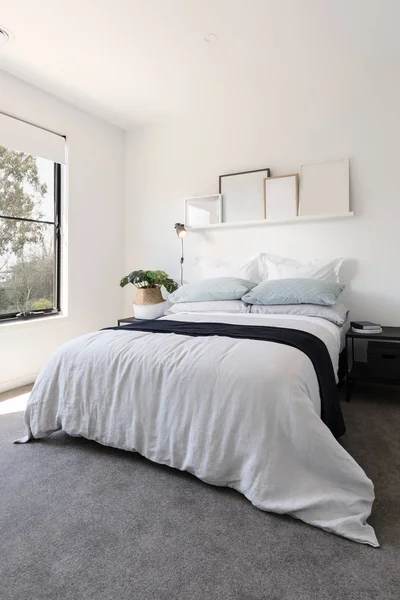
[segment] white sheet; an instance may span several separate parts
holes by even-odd
[[[297,349],[271,342],[215,337],[191,337],[182,335],[110,330],[85,335],[62,346],[52,357],[39,376],[31,394],[25,417],[29,437],[41,438],[60,428],[73,436],[82,436],[113,447],[139,452],[150,460],[190,472],[210,484],[231,487],[241,492],[258,508],[279,513],[286,513],[313,525],[362,543],[378,546],[373,529],[366,523],[374,498],[373,485],[364,472],[335,439],[319,417],[320,403],[316,374],[309,358]],[[174,320],[262,324],[303,329],[317,335],[326,343],[333,362],[337,366],[340,343],[339,327],[321,319],[292,316],[254,315],[208,315],[192,314],[165,317]]]

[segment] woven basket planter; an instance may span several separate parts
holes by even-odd
[[[148,305],[152,305],[164,302],[164,300],[162,296],[160,286],[155,288],[138,288],[134,304],[140,306]]]
[[[165,301],[162,296],[160,286],[153,288],[138,288],[135,300],[133,304],[133,308],[134,316],[138,319],[155,319],[164,315],[165,309]]]

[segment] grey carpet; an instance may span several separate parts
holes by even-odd
[[[400,396],[398,391],[385,393],[379,388],[364,388],[344,409],[348,432],[342,442],[375,482],[377,499],[371,521],[383,547],[376,549],[354,543],[313,528],[291,518],[261,512],[235,491],[211,487],[186,474],[153,464],[134,454],[115,450],[59,433],[47,440],[21,446],[12,445],[11,441],[23,433],[22,413],[0,416],[0,600],[90,599],[103,600],[315,600],[399,600],[400,594]]]

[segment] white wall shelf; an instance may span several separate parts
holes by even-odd
[[[199,227],[187,227],[191,232],[202,231],[217,229],[233,228],[255,226],[267,226],[291,224],[312,222],[316,221],[335,220],[346,218],[354,216],[354,212],[346,212],[344,213],[337,213],[314,215],[306,215],[294,217],[290,219],[277,219],[275,220],[271,219],[237,222],[219,223],[207,225]]]

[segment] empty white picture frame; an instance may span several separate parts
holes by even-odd
[[[299,212],[300,216],[339,213],[348,213],[350,209],[349,174],[349,159],[342,160],[338,160],[301,166],[300,187],[300,199]]]
[[[219,178],[219,191],[222,196],[222,222],[227,223],[237,223],[249,221],[264,220],[264,200],[263,183],[265,178],[270,176],[270,168],[264,168],[250,171],[220,175]]]
[[[207,225],[216,224],[221,222],[222,204],[221,195],[217,194],[218,195],[202,196],[185,199],[185,225],[195,228],[198,227],[203,227]]]
[[[290,174],[292,175],[275,176],[264,179],[264,218],[267,220],[282,220],[294,218],[298,215],[298,211],[299,193],[298,195],[299,183],[298,174]]]

